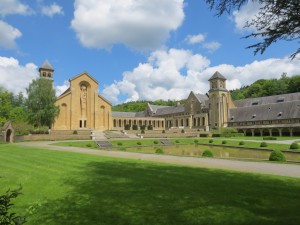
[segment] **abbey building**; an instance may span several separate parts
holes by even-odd
[[[155,130],[161,130],[177,128],[186,129],[196,129],[200,131],[209,131],[213,129],[218,129],[226,127],[233,127],[248,135],[270,136],[275,135],[300,135],[300,93],[295,93],[264,97],[233,101],[229,92],[226,87],[226,78],[218,72],[215,72],[208,81],[210,86],[209,92],[205,95],[191,92],[187,98],[185,104],[178,104],[175,106],[161,106],[148,104],[145,110],[141,112],[112,112],[112,104],[102,96],[98,94],[98,82],[88,73],[84,72],[70,79],[70,87],[58,97],[56,103],[60,108],[60,113],[52,128],[54,130],[78,130],[82,129],[97,130],[124,130],[125,126],[136,127],[143,127],[151,126]],[[53,79],[53,68],[46,60],[39,70],[41,78],[49,79]]]

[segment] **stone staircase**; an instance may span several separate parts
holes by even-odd
[[[92,131],[91,134],[92,140],[96,140],[94,141],[101,140],[105,140],[106,139],[105,134],[103,131]]]
[[[167,139],[160,139],[160,142],[164,145],[175,145]]]
[[[115,139],[124,138],[128,138],[128,136],[123,133],[119,131],[104,131],[105,137],[108,139]]]
[[[113,147],[111,143],[107,141],[95,141],[95,142],[99,148],[112,148]]]

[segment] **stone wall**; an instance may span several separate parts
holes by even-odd
[[[15,136],[15,140],[16,142],[25,141],[48,141],[67,140],[87,140],[91,139],[91,135],[89,133],[88,135],[84,134],[66,134],[62,135],[56,134],[40,134],[38,135],[21,135]]]

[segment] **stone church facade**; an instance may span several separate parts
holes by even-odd
[[[98,94],[98,82],[92,76],[84,72],[68,80],[71,83],[69,88],[57,98],[56,103],[60,108],[60,113],[52,128],[54,130],[78,130],[82,129],[91,130],[124,130],[125,125],[136,126],[138,127],[151,125],[154,130],[161,130],[177,128],[184,129],[196,129],[202,131],[209,131],[213,129],[218,129],[226,127],[232,127],[248,135],[271,135],[300,135],[300,93],[295,93],[233,101],[229,92],[226,87],[226,78],[218,72],[215,72],[209,80],[210,89],[207,94],[197,94],[192,91],[187,98],[185,104],[178,104],[175,106],[161,106],[148,104],[145,110],[141,112],[113,112],[111,103],[102,96]],[[54,70],[47,60],[39,69],[41,78],[53,80],[53,74]]]

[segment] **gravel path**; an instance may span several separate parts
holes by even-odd
[[[300,165],[292,164],[282,164],[262,162],[254,162],[233,160],[225,159],[207,158],[185,157],[165,155],[148,154],[140,153],[135,153],[116,151],[112,151],[89,149],[74,147],[67,147],[50,145],[55,142],[22,142],[20,143],[16,143],[16,145],[31,147],[42,147],[51,150],[74,152],[81,153],[90,154],[113,157],[131,159],[142,160],[156,162],[175,164],[179,165],[201,167],[212,168],[225,169],[237,171],[250,172],[258,173],[294,177],[300,178]]]

